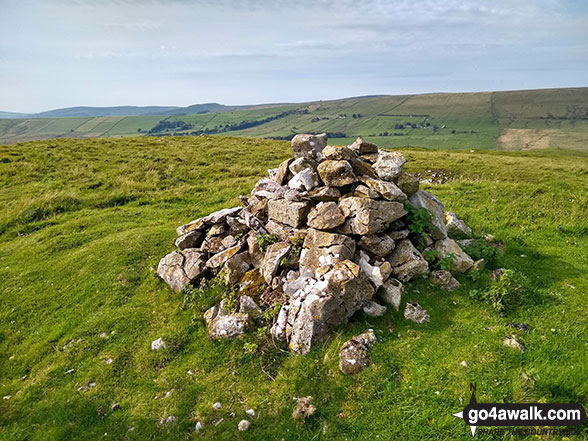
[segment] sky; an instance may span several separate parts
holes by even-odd
[[[526,89],[556,87],[588,86],[588,1],[576,0],[233,0],[0,0],[0,111],[34,112],[70,106],[155,105],[188,105],[198,103],[249,104],[275,102],[298,102],[377,94],[401,94]]]

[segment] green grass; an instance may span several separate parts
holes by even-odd
[[[388,147],[416,146],[440,149],[532,149],[549,147],[588,151],[588,88],[563,88],[523,91],[434,94],[365,97],[261,107],[226,109],[217,113],[182,115],[76,118],[59,118],[16,120],[0,120],[0,143],[13,143],[32,140],[64,137],[77,138],[136,136],[147,132],[161,120],[182,121],[193,125],[192,129],[177,132],[186,135],[195,131],[214,130],[229,124],[262,120],[292,110],[305,110],[307,114],[295,113],[245,129],[224,133],[233,136],[274,138],[291,136],[296,133],[311,132],[345,133],[345,141],[362,135]],[[429,128],[396,129],[396,125],[408,122],[440,127],[435,132]],[[397,133],[403,136],[379,136],[386,133],[391,134]],[[538,129],[530,134],[520,129]]]
[[[195,138],[141,138],[43,141],[0,147],[0,396],[13,396],[0,402],[0,440],[189,439],[231,440],[392,439],[471,439],[467,426],[450,415],[462,409],[469,399],[469,382],[477,382],[479,402],[572,402],[588,394],[588,324],[586,317],[588,282],[588,155],[576,152],[553,150],[526,152],[404,150],[409,171],[442,170],[454,178],[444,185],[426,185],[477,232],[493,234],[507,246],[498,263],[527,276],[532,294],[502,317],[489,304],[469,298],[470,289],[487,287],[489,281],[460,277],[463,287],[452,293],[443,292],[425,280],[415,284],[403,299],[418,301],[432,315],[430,324],[418,325],[403,318],[401,312],[390,311],[382,318],[357,317],[304,357],[270,346],[264,353],[246,354],[243,341],[210,342],[200,317],[155,276],[158,260],[172,249],[176,226],[220,208],[237,205],[239,194],[248,194],[254,182],[291,153],[288,143],[244,138],[203,137]],[[347,377],[338,372],[338,351],[343,341],[371,326],[379,339],[372,351],[372,366],[356,377]],[[293,397],[313,395],[318,411],[305,425],[292,421]],[[528,347],[524,354],[504,346],[501,340],[514,331]],[[250,406],[257,414],[247,432],[239,433],[236,425]],[[528,323],[532,329],[526,333],[504,327],[509,320]],[[150,342],[162,336],[169,347],[157,353],[150,350]],[[175,423],[164,427],[157,422],[168,414],[178,417]],[[97,387],[82,393],[77,388],[93,380]],[[196,419],[205,424],[203,433],[193,432]],[[224,405],[219,412],[211,410],[217,400]],[[113,402],[121,403],[121,411],[110,411]]]

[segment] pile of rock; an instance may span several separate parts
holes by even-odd
[[[434,195],[419,189],[419,181],[415,176],[403,171],[405,160],[401,153],[382,150],[361,138],[347,147],[327,146],[327,135],[296,135],[291,142],[295,157],[282,162],[277,169],[269,170],[269,177],[258,181],[249,197],[241,197],[242,207],[224,209],[176,228],[178,237],[175,243],[179,250],[169,254],[160,261],[157,274],[177,292],[200,278],[218,274],[229,285],[235,285],[239,298],[238,308],[229,308],[225,301],[207,311],[204,318],[211,338],[231,338],[241,335],[264,309],[279,301],[282,305],[271,331],[274,338],[286,341],[294,352],[307,353],[313,343],[322,339],[362,308],[368,314],[381,315],[386,308],[375,299],[399,309],[405,282],[429,273],[429,264],[414,244],[406,220],[405,204],[429,210],[433,217],[430,237],[426,246],[441,257],[453,256],[452,272],[465,272],[475,263],[448,234],[448,230],[468,238],[472,231],[452,213],[445,213],[443,205]],[[434,281],[453,290],[458,284],[449,271],[435,274]]]

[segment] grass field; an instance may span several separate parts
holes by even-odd
[[[358,315],[326,342],[303,357],[269,345],[263,352],[247,353],[243,344],[254,337],[228,342],[209,342],[199,311],[205,304],[184,306],[184,295],[174,295],[154,272],[160,258],[171,250],[176,226],[220,208],[238,205],[238,194],[247,194],[256,180],[291,154],[288,142],[210,136],[84,140],[66,139],[0,146],[0,380],[0,415],[0,440],[188,439],[227,440],[277,440],[472,439],[467,426],[450,415],[462,409],[469,399],[469,382],[476,382],[479,402],[575,402],[588,396],[588,324],[586,320],[588,280],[588,154],[550,149],[521,152],[404,149],[409,171],[440,170],[452,178],[443,185],[426,185],[479,234],[490,233],[505,244],[506,251],[496,264],[515,270],[527,279],[528,296],[507,309],[504,318],[487,302],[472,299],[469,291],[487,287],[490,281],[461,276],[462,289],[445,293],[424,280],[414,284],[403,300],[417,300],[432,315],[430,324],[417,325],[391,309],[381,319]],[[371,326],[379,339],[372,351],[372,365],[356,377],[345,377],[338,369],[338,351],[343,341]],[[292,421],[293,397],[313,395],[318,411],[305,425]],[[504,346],[501,340],[514,332],[528,346],[525,353]],[[247,432],[237,432],[237,424],[250,406],[256,413]],[[166,350],[152,352],[149,343],[162,336],[169,343]],[[510,320],[530,324],[527,332],[505,327]],[[163,426],[158,421],[173,414],[177,422]],[[574,439],[586,439],[586,424]],[[195,432],[195,421],[204,423],[204,431]],[[215,401],[223,403],[219,411],[211,409]],[[95,387],[77,391],[91,382]]]
[[[588,88],[570,88],[523,91],[433,94],[396,96],[379,96],[241,109],[225,109],[221,112],[188,115],[146,116],[118,116],[87,118],[56,118],[17,120],[0,120],[0,144],[52,138],[128,137],[147,133],[160,121],[182,121],[191,125],[191,129],[181,130],[170,129],[158,133],[168,135],[187,135],[206,131],[223,135],[258,137],[286,137],[303,132],[327,132],[338,135],[341,144],[359,136],[369,137],[386,147],[415,146],[446,149],[503,149],[510,150],[548,148],[560,148],[588,151]],[[234,127],[238,123],[266,121],[248,128]],[[218,133],[224,126],[233,124],[232,131]]]

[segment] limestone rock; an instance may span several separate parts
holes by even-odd
[[[402,172],[404,165],[406,161],[402,153],[395,151],[391,152],[380,150],[378,153],[378,158],[373,166],[374,169],[380,178],[386,181],[392,181],[398,178]]]
[[[332,187],[319,187],[321,188],[316,188],[312,190],[307,193],[307,198],[318,201],[337,201],[341,197],[341,193],[338,188]]]
[[[184,258],[183,268],[186,275],[189,280],[192,281],[203,274],[206,270],[207,254],[198,249],[186,249],[182,251]]]
[[[232,257],[226,261],[223,267],[224,278],[226,285],[230,286],[240,281],[242,277],[249,269],[251,265],[251,260],[248,252],[246,251],[237,254]]]
[[[455,279],[449,271],[443,270],[436,270],[431,273],[431,281],[435,284],[440,286],[444,289],[450,291],[457,290],[460,286],[460,282]]]
[[[183,268],[184,260],[184,256],[179,252],[175,251],[170,253],[160,260],[157,271],[158,276],[166,282],[171,287],[174,292],[179,293],[190,281]]]
[[[435,196],[428,192],[421,190],[414,194],[409,198],[408,203],[414,207],[421,208],[425,208],[430,211],[433,216],[432,222],[433,224],[433,230],[431,233],[432,240],[439,240],[447,237],[447,228],[444,221],[444,207],[440,200]]]
[[[365,140],[364,138],[358,137],[352,144],[348,146],[352,150],[358,155],[363,155],[373,153],[378,153],[378,146]]]
[[[372,300],[367,300],[364,304],[362,308],[363,312],[368,315],[374,317],[378,317],[382,316],[386,313],[387,307],[383,305],[381,305],[376,302]]]
[[[293,160],[289,166],[289,169],[292,174],[295,175],[300,172],[307,168],[309,168],[314,171],[316,171],[318,164],[318,162],[312,159],[301,157]]]
[[[468,238],[472,236],[472,229],[456,216],[454,212],[449,211],[445,213],[445,221],[448,233],[450,236],[458,238]]]
[[[266,282],[270,283],[275,276],[281,261],[289,252],[292,246],[289,242],[276,242],[268,247],[266,251],[263,263],[261,268],[261,272]]]
[[[369,252],[377,256],[381,257],[385,257],[389,255],[394,250],[395,246],[395,242],[392,238],[390,234],[386,233],[382,233],[380,234],[375,234],[362,236],[357,243],[357,246],[361,249]]]
[[[266,223],[265,228],[267,229],[268,233],[276,235],[281,241],[289,241],[292,236],[294,236],[294,229],[288,225],[283,224],[275,221],[271,220]]]
[[[319,178],[317,173],[310,168],[306,168],[293,176],[288,183],[288,187],[291,189],[301,191],[307,191],[311,190],[319,185]]]
[[[339,367],[342,372],[349,375],[356,375],[370,365],[369,351],[377,339],[372,329],[370,329],[344,343],[339,354]]]
[[[380,194],[384,198],[391,201],[405,202],[409,198],[392,182],[387,182],[379,179],[375,179],[367,177],[363,177],[361,181],[370,188]]]
[[[451,270],[459,273],[463,273],[470,269],[474,263],[472,258],[464,252],[454,240],[449,238],[447,238],[436,241],[434,247],[440,254],[442,259],[452,254],[454,258]]]
[[[409,240],[405,239],[398,242],[395,249],[388,259],[392,267],[392,272],[395,277],[402,282],[406,282],[418,276],[428,273],[429,270],[428,263],[420,253]]]
[[[279,199],[283,198],[285,193],[286,189],[285,187],[280,185],[272,179],[267,179],[265,178],[258,181],[251,193],[252,197],[263,198],[270,200]]]
[[[330,230],[342,225],[345,221],[345,217],[335,202],[321,202],[309,211],[307,222],[310,227],[322,230]]]
[[[238,430],[241,431],[245,431],[249,428],[250,424],[250,422],[246,420],[241,420],[238,425]]]
[[[375,199],[380,197],[380,194],[364,185],[359,184],[355,189],[353,193],[353,196],[366,198]]]
[[[201,245],[204,238],[204,232],[200,230],[192,230],[178,237],[175,242],[176,247],[177,247],[181,250],[188,248],[197,248]]]
[[[302,226],[306,221],[307,214],[309,210],[310,206],[308,202],[291,202],[283,199],[269,201],[268,206],[268,213],[270,218],[282,223],[289,225],[295,228]]]
[[[413,174],[408,173],[403,171],[399,176],[397,182],[398,187],[409,197],[419,191],[419,179]]]
[[[216,305],[211,308],[203,315],[208,328],[208,334],[209,338],[217,340],[220,339],[232,339],[241,336],[247,329],[249,325],[249,318],[248,314],[240,313],[228,313],[225,308],[221,301],[221,305]]]
[[[339,146],[326,146],[323,150],[323,156],[328,160],[350,160],[357,157],[357,155],[354,151],[347,147]]]
[[[404,317],[409,320],[413,321],[419,324],[430,321],[430,317],[427,311],[421,307],[421,305],[415,302],[407,302],[404,313]]]
[[[241,296],[248,296],[254,299],[259,299],[260,295],[262,294],[266,287],[266,283],[264,277],[263,277],[259,268],[254,268],[243,275],[243,276],[240,282],[240,287],[238,293]]]
[[[243,244],[239,243],[238,244],[212,256],[207,262],[207,266],[210,268],[218,268],[225,264],[225,262],[231,258],[241,250]]]
[[[265,254],[259,245],[257,240],[258,234],[248,234],[247,239],[248,251],[252,265],[256,268],[260,268],[263,262],[264,256]]]
[[[253,318],[258,318],[262,316],[263,312],[254,300],[250,296],[244,295],[239,298],[239,312],[246,314]]]
[[[181,236],[191,231],[196,230],[202,230],[207,228],[207,227],[217,223],[224,222],[227,216],[234,216],[238,215],[241,211],[243,207],[235,207],[233,208],[228,208],[224,209],[214,212],[203,218],[195,220],[187,224],[181,226],[176,229],[178,236]]]
[[[376,173],[373,169],[370,163],[361,159],[357,158],[351,158],[349,162],[355,174],[359,177],[368,177],[372,178],[377,179],[378,177]]]
[[[300,258],[300,271],[302,272],[307,269],[314,273],[315,269],[325,266],[329,266],[347,259],[352,259],[355,252],[355,241],[351,238],[345,235],[325,232],[310,228],[307,233]]]
[[[525,352],[526,348],[525,346],[519,339],[516,335],[512,334],[511,336],[506,338],[503,340],[503,344],[508,347],[519,350],[521,352]]]
[[[227,232],[229,228],[227,224],[223,222],[224,223],[218,223],[211,226],[208,231],[207,234],[209,237],[222,235],[223,233]]]
[[[392,278],[388,278],[380,288],[377,293],[380,298],[386,303],[393,306],[398,312],[399,308],[404,290],[403,284],[396,279]]]
[[[324,133],[319,135],[299,134],[294,137],[291,142],[291,146],[294,152],[296,158],[304,158],[313,160],[319,162],[322,158],[322,152],[327,143],[327,135]]]
[[[377,290],[385,282],[390,275],[392,271],[391,266],[389,262],[385,262],[380,265],[371,265],[369,261],[369,257],[364,251],[360,251],[360,256],[358,264],[363,272],[374,286]]]
[[[158,351],[162,349],[166,348],[166,343],[164,342],[162,338],[158,338],[151,343],[151,350]]]
[[[340,160],[326,160],[319,164],[317,169],[320,177],[326,186],[341,187],[357,182],[358,179],[348,161]]]
[[[281,186],[285,184],[287,180],[289,169],[289,167],[293,160],[294,159],[290,158],[281,163],[277,169],[275,174],[273,178],[276,183]]]
[[[276,322],[272,326],[270,330],[270,334],[271,334],[273,338],[279,341],[286,341],[286,328],[289,311],[289,305],[283,305],[280,310]]]
[[[403,206],[400,202],[375,200],[363,198],[352,197],[348,197],[341,200],[339,206],[344,215],[349,218],[349,224],[353,234],[362,235],[366,235],[378,233],[386,230],[392,222],[400,218],[406,214]]]

